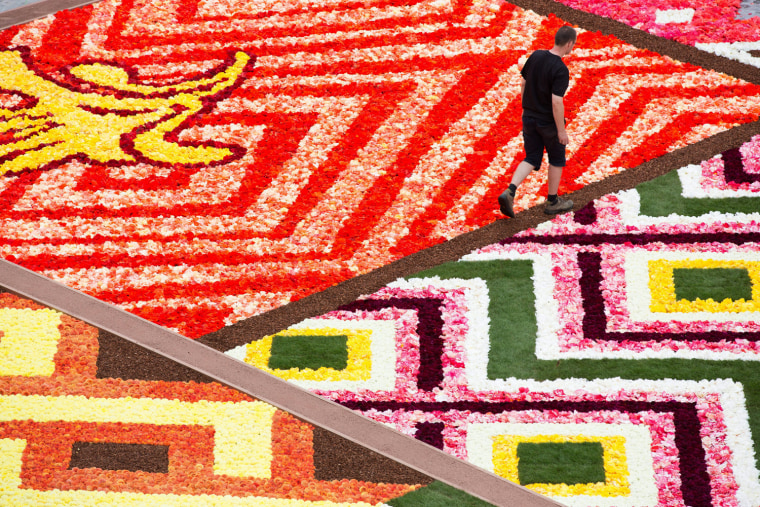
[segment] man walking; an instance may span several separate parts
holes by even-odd
[[[574,207],[572,200],[560,198],[557,194],[563,168],[566,162],[565,150],[569,140],[565,127],[563,98],[569,84],[569,70],[561,59],[572,51],[577,37],[576,31],[571,26],[563,26],[556,32],[554,47],[550,50],[538,50],[532,53],[521,70],[522,79],[521,92],[523,111],[522,117],[524,144],[526,157],[518,166],[507,189],[498,198],[501,212],[505,215],[514,218],[513,202],[517,188],[532,171],[540,169],[544,150],[546,150],[549,162],[548,175],[548,197],[544,210],[545,214],[557,214],[569,211]]]

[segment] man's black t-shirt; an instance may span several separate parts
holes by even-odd
[[[560,57],[547,50],[537,50],[532,53],[521,70],[521,74],[526,81],[522,103],[524,116],[545,120],[554,123],[552,108],[551,95],[564,96],[569,84],[569,70]]]

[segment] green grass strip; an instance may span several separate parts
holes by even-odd
[[[301,335],[295,336],[275,335],[272,342],[271,353],[268,363],[269,368],[286,370],[292,368],[304,369],[308,368],[315,370],[321,367],[332,368],[336,370],[342,370],[346,368],[348,359],[347,336],[343,335]]]
[[[542,443],[524,442],[517,445],[518,468],[518,476],[520,485],[539,484],[585,484],[605,482],[604,457],[604,452],[600,442],[546,442]]]
[[[710,212],[731,213],[756,213],[760,208],[760,197],[712,198],[682,198],[682,186],[677,171],[671,171],[662,176],[641,184],[636,187],[640,197],[640,215],[655,217],[667,216],[674,213],[683,216],[700,216]]]
[[[487,277],[489,293],[499,294],[497,298],[490,297],[488,309],[491,327],[509,331],[491,337],[487,375],[488,379],[500,379],[509,375],[511,358],[533,354],[535,338],[537,330],[534,289],[532,279],[533,273],[532,260],[516,260],[506,263],[502,261],[487,261],[474,263],[450,262],[415,275],[421,277],[431,277],[471,279]]]
[[[672,271],[677,301],[683,299],[690,301],[711,299],[717,303],[727,299],[735,301],[741,299],[748,301],[752,299],[752,283],[748,270],[740,268],[677,268]]]
[[[435,481],[427,486],[385,502],[388,505],[395,507],[417,507],[421,506],[428,507],[487,507],[493,505],[470,495],[461,490],[455,488],[439,481]]]

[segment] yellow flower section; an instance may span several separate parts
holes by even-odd
[[[564,443],[597,442],[601,443],[603,450],[603,459],[606,481],[602,483],[586,484],[531,484],[524,486],[543,495],[554,496],[574,496],[578,495],[611,496],[629,496],[631,492],[628,478],[629,474],[625,450],[625,436],[595,436],[541,435],[531,436],[509,435],[498,435],[493,438],[493,455],[494,473],[513,482],[519,483],[517,447],[521,443]]]
[[[0,496],[4,497],[6,492],[18,489],[22,483],[21,477],[22,463],[21,457],[26,445],[26,440],[18,439],[9,439],[0,439]]]
[[[49,376],[53,374],[55,369],[54,358],[60,338],[59,326],[61,322],[61,313],[48,309],[33,310],[29,309],[16,309],[2,308],[0,312],[0,331],[2,335],[0,339],[0,376]]]
[[[313,380],[317,381],[366,380],[371,378],[371,342],[372,330],[368,329],[307,328],[303,329],[289,329],[276,334],[280,336],[307,336],[312,335],[335,336],[347,336],[347,346],[348,352],[347,367],[343,370],[321,367],[316,370],[308,368],[303,369],[293,368],[287,370],[271,369],[268,366],[274,335],[270,335],[247,345],[245,362],[286,380]]]
[[[204,107],[204,101],[235,85],[250,59],[246,53],[238,52],[229,68],[210,78],[177,84],[170,87],[155,87],[128,83],[128,74],[121,68],[103,64],[81,65],[73,69],[74,74],[93,83],[132,92],[137,96],[123,98],[95,93],[85,93],[65,88],[30,69],[18,51],[1,51],[0,56],[0,88],[34,97],[37,101],[33,107],[19,110],[0,109],[0,133],[16,131],[18,140],[0,145],[0,157],[21,153],[0,165],[0,175],[39,168],[75,155],[84,155],[97,162],[134,162],[135,158],[122,147],[123,136],[149,125],[144,131],[136,134],[133,141],[135,150],[152,161],[175,164],[208,164],[221,161],[233,154],[229,149],[210,146],[187,146],[167,141],[164,137]],[[166,98],[154,94],[170,93]]]
[[[651,297],[650,311],[664,313],[682,313],[705,312],[715,313],[730,312],[735,313],[760,311],[760,262],[755,261],[696,259],[692,260],[653,260],[648,262],[649,274],[649,286]],[[748,301],[727,299],[719,302],[710,299],[706,300],[697,299],[697,301],[677,300],[674,284],[673,270],[680,268],[742,268],[747,270],[752,284],[752,299]]]
[[[39,422],[63,421],[78,422],[111,422],[165,425],[205,425],[214,427],[214,472],[237,477],[271,478],[272,453],[272,419],[276,409],[271,405],[261,402],[187,402],[176,400],[125,397],[112,399],[77,396],[38,396],[9,395],[0,397],[0,422],[15,420],[29,420]]]

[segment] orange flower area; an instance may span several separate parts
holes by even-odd
[[[501,2],[403,0],[333,1],[327,3],[206,1],[106,0],[0,33],[0,62],[6,70],[0,81],[0,256],[193,338],[278,307],[502,218],[495,203],[523,156],[519,70],[530,51],[552,47],[555,30],[566,22]],[[575,49],[566,59],[572,78],[565,102],[570,145],[561,191],[565,194],[760,116],[760,86],[634,47],[612,36],[581,30]],[[546,195],[546,173],[540,170],[525,181],[514,204],[518,211],[540,204]]]
[[[257,496],[288,499],[378,503],[397,497],[418,487],[398,484],[378,484],[353,480],[324,481],[315,479],[312,442],[312,426],[230,388],[214,383],[147,381],[97,377],[98,331],[86,324],[10,294],[0,294],[0,321],[8,322],[10,314],[33,324],[35,313],[42,310],[60,320],[54,372],[48,376],[7,375],[0,364],[0,404],[3,408],[0,418],[0,442],[24,442],[18,479],[18,491],[35,490],[52,502],[75,498],[67,495],[90,491],[149,494]],[[69,467],[75,442],[129,443],[168,446],[168,473]],[[248,451],[249,433],[271,436],[252,448],[259,457],[235,456],[236,446]],[[0,347],[19,351],[18,336],[5,332],[0,338]],[[239,461],[261,462],[262,467],[251,466],[253,477],[235,467]],[[10,495],[9,484],[2,484],[1,489]],[[8,475],[0,475],[5,481],[14,479]]]

